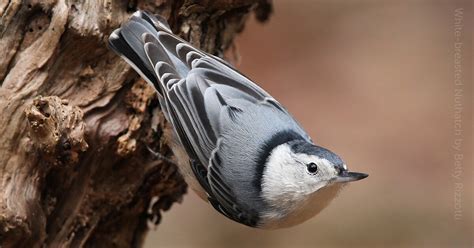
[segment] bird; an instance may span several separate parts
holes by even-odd
[[[349,171],[346,165],[339,156],[327,149],[315,144],[302,127],[282,105],[263,89],[224,60],[197,48],[173,33],[165,18],[138,9],[124,24],[110,34],[108,41],[109,48],[119,55],[148,83],[155,88],[163,115],[171,125],[170,146],[176,158],[178,167],[186,182],[200,197],[229,219],[250,227],[265,229],[275,229],[291,227],[306,221],[321,212],[338,194],[347,183],[367,178],[368,174]]]

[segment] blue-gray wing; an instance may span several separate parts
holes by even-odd
[[[191,154],[194,153],[196,159],[202,163],[193,163],[193,169],[201,184],[210,194],[209,201],[216,209],[228,217],[246,225],[253,226],[257,224],[258,215],[241,206],[236,198],[236,193],[231,186],[222,171],[225,169],[220,154],[220,144],[226,140],[222,136],[223,129],[227,131],[236,125],[243,114],[251,109],[244,108],[245,105],[268,103],[274,104],[275,108],[284,109],[265,92],[235,71],[210,56],[205,55],[193,60],[190,64],[190,69],[185,79],[179,80],[167,88],[169,106],[175,126],[182,127],[177,131],[179,136]],[[243,166],[239,164],[234,166]]]
[[[236,128],[243,123],[247,111],[255,111],[261,105],[265,105],[265,109],[271,112],[278,112],[284,119],[293,120],[286,110],[266,92],[221,59],[205,53],[193,47],[178,37],[172,34],[167,24],[143,12],[137,12],[129,21],[111,35],[109,41],[111,48],[123,56],[150,83],[154,85],[160,95],[160,103],[167,118],[172,123],[176,133],[191,159],[191,165],[196,176],[203,187],[209,194],[209,200],[216,209],[230,218],[253,227],[258,217],[255,213],[241,206],[237,201],[235,189],[229,185],[224,166],[226,158],[222,158],[220,151],[220,146],[225,144],[226,140],[223,136],[224,130],[227,135],[232,134],[232,128]],[[297,123],[291,121],[290,125],[296,125],[300,129]],[[301,128],[301,135],[308,137]]]

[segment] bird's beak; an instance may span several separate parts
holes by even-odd
[[[348,182],[357,181],[365,178],[368,177],[368,174],[356,172],[351,172],[344,170],[336,177],[334,182],[339,183],[344,183]]]

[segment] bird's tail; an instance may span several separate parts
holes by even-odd
[[[162,95],[170,85],[166,85],[171,82],[175,82],[186,76],[189,70],[189,65],[178,55],[177,46],[183,42],[180,38],[173,34],[168,24],[164,18],[160,16],[154,16],[143,11],[136,11],[129,20],[111,34],[109,38],[109,47],[121,56],[149,83],[153,85],[158,92]]]

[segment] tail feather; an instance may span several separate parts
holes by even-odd
[[[159,27],[160,29],[164,29],[170,33],[172,33],[172,31],[165,18],[161,16],[155,16],[143,11],[138,11],[136,12],[135,12],[132,18],[139,17],[137,18],[142,18],[155,27]]]
[[[114,31],[109,38],[109,45],[114,51],[120,55],[148,82],[154,86],[157,91],[163,95],[163,89],[169,89],[172,84],[186,77],[191,67],[191,63],[192,59],[202,55],[202,53],[188,45],[183,43],[184,41],[174,35],[163,17],[156,17],[145,12],[141,11],[137,11],[122,27]]]
[[[147,58],[144,48],[144,44],[143,35],[153,31],[149,29],[142,24],[138,22],[131,20],[123,25],[120,33],[127,43],[133,50],[142,60]],[[153,67],[150,63],[146,63],[146,61],[143,61],[146,67],[149,71],[153,71]]]
[[[147,67],[147,63],[140,58],[140,57],[135,51],[125,40],[121,33],[121,29],[117,29],[110,35],[109,40],[109,44],[110,48],[120,55],[123,59],[129,63],[145,80],[152,84],[156,84],[157,82],[156,76],[154,75],[153,70],[151,70]]]
[[[172,33],[162,32],[158,32],[158,34],[157,38],[160,45],[164,47],[169,56],[170,60],[171,58],[170,64],[175,66],[176,70],[182,77],[186,76],[190,69],[183,58],[179,57],[176,51],[176,47],[184,41],[179,38],[173,34]]]

